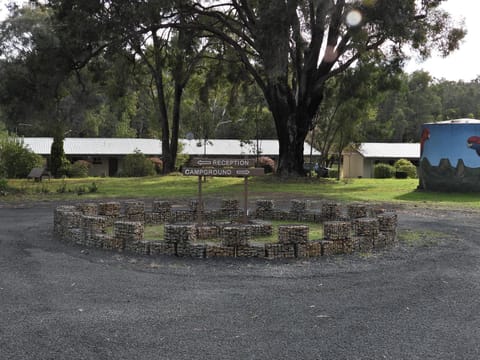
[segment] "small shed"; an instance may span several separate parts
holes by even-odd
[[[32,179],[36,181],[40,181],[45,177],[51,178],[51,173],[44,168],[40,167],[35,167],[37,168],[33,168],[27,176],[28,179]]]
[[[372,178],[374,175],[374,165],[378,163],[387,163],[393,165],[394,162],[400,159],[405,159],[410,160],[413,164],[417,165],[420,157],[420,143],[362,143],[357,148],[346,151],[342,153],[343,159],[342,174],[344,178]]]

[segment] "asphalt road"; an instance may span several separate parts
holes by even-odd
[[[24,206],[0,206],[0,359],[278,359],[480,359],[480,231],[479,213],[400,211],[401,232],[413,229],[428,235],[415,240],[413,246],[401,245],[389,251],[368,256],[358,255],[304,261],[222,260],[197,260],[162,257],[141,257],[69,246],[52,238],[53,203]]]

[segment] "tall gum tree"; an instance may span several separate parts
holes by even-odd
[[[202,58],[202,54],[209,41],[198,43],[198,35],[184,25],[190,15],[181,11],[185,6],[190,5],[191,0],[147,0],[143,1],[131,0],[49,0],[47,5],[54,10],[65,37],[72,40],[64,42],[71,50],[72,57],[79,66],[84,66],[94,57],[101,54],[129,52],[134,63],[142,63],[151,77],[161,134],[162,146],[162,155],[164,162],[164,174],[174,170],[177,150],[182,97],[189,80]]]
[[[188,15],[180,10],[190,1],[186,0],[172,1],[143,1],[124,0],[116,2],[112,2],[109,8],[110,13],[106,23],[111,23],[118,33],[120,40],[120,46],[131,51],[134,55],[133,59],[141,61],[147,67],[152,79],[161,131],[163,167],[164,174],[174,170],[178,148],[178,140],[182,99],[185,88],[201,59],[208,42],[200,44],[196,33],[184,25],[187,20]]]
[[[323,90],[326,80],[343,72],[364,56],[375,54],[379,59],[401,66],[406,56],[406,49],[413,50],[423,57],[428,57],[434,48],[444,55],[457,48],[466,31],[460,27],[456,27],[447,13],[438,7],[444,0],[365,0],[361,1],[335,0],[232,0],[195,2],[190,10],[200,15],[201,23],[188,25],[206,30],[233,48],[241,61],[262,90],[274,119],[280,147],[278,173],[283,176],[303,175],[303,153],[304,141],[312,125],[312,121],[323,99]]]

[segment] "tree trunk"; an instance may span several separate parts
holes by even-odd
[[[159,73],[155,74],[157,97],[158,104],[159,108],[159,118],[162,131],[162,149],[163,169],[163,173],[169,173],[172,166],[172,158],[170,150],[170,131],[169,127],[168,116],[163,86],[163,78],[160,71]]]
[[[179,83],[175,84],[174,99],[172,119],[172,134],[170,148],[171,162],[169,172],[174,171],[178,148],[178,140],[179,132],[180,116],[181,100],[183,92],[183,87]]]
[[[305,172],[303,168],[304,161],[303,157],[304,147],[304,141],[305,137],[301,138],[298,134],[294,134],[290,131],[286,131],[286,136],[279,136],[279,158],[277,172],[281,176],[304,176]]]
[[[274,119],[279,143],[279,157],[277,169],[277,173],[281,176],[305,176],[305,171],[303,167],[304,161],[304,143],[313,117],[308,113],[304,106],[297,105],[288,91],[286,87],[278,86],[270,86],[266,93],[266,98]]]

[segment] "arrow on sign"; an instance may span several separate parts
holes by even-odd
[[[241,175],[248,176],[250,173],[251,172],[247,169],[240,169],[235,171],[236,175]]]
[[[183,174],[189,176],[217,176],[224,177],[247,176],[259,176],[264,175],[264,168],[237,169],[219,168],[206,168],[184,167],[183,170]]]
[[[239,176],[259,176],[264,175],[264,168],[251,168],[249,169],[234,169],[234,175]]]
[[[190,162],[190,166],[203,167],[210,167],[208,166],[220,168],[224,167],[243,168],[248,168],[252,167],[256,165],[255,159],[246,159],[224,158],[193,158]]]
[[[198,160],[197,163],[199,166],[210,165],[212,164],[212,161],[208,160]]]

